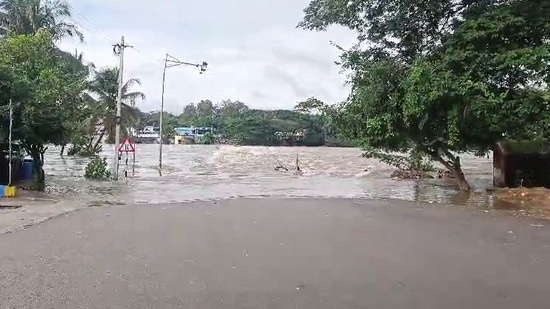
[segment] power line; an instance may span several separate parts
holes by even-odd
[[[91,30],[75,20],[71,15],[70,19],[75,23],[83,28],[89,32],[98,36],[98,37],[111,43],[117,41],[116,39],[112,38],[101,31],[97,31]],[[85,16],[79,12],[76,8],[69,3],[67,1],[67,4],[70,10],[75,13],[88,23],[90,26],[95,27],[96,25],[92,22]]]
[[[77,10],[74,6],[69,3],[67,3],[72,12],[73,12],[89,24],[91,27],[84,26],[82,23],[76,20],[72,17],[70,17],[70,20],[80,27],[88,32],[94,36],[110,44],[113,44],[113,42],[118,42],[118,40],[111,37],[102,31],[100,30],[94,30],[91,28],[100,28],[89,19]],[[164,62],[165,59],[148,56],[135,46],[131,46],[133,50],[134,50],[146,58],[153,60],[160,63]]]

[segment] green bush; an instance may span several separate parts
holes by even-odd
[[[111,179],[111,173],[108,167],[107,162],[105,158],[94,157],[88,164],[85,169],[85,177],[89,179],[102,180]]]

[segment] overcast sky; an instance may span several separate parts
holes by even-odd
[[[85,59],[99,66],[116,66],[119,62],[112,52],[112,45],[124,35],[128,44],[134,45],[136,49],[127,49],[124,76],[138,78],[142,81],[142,90],[147,96],[146,102],[136,102],[141,110],[158,110],[161,94],[163,59],[166,52],[183,61],[198,63],[205,61],[209,64],[207,72],[201,76],[194,67],[177,67],[168,70],[165,99],[165,110],[177,113],[181,112],[184,105],[204,99],[218,102],[224,99],[240,100],[252,107],[265,109],[292,108],[297,101],[313,96],[327,102],[336,102],[345,98],[349,90],[344,84],[346,76],[339,74],[340,68],[334,64],[340,53],[330,44],[330,40],[346,47],[353,42],[354,35],[343,29],[333,29],[324,33],[316,33],[294,28],[302,16],[302,10],[308,5],[309,0],[212,0],[192,1],[170,0],[70,0],[74,17],[85,35],[85,43],[81,44],[69,38],[60,43],[63,50],[83,52]]]

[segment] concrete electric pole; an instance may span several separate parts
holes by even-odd
[[[122,91],[124,79],[123,80],[124,64],[124,51],[126,47],[132,47],[125,44],[124,36],[121,37],[121,42],[113,45],[113,50],[114,54],[119,56],[118,88],[116,113],[115,122],[116,126],[115,131],[115,148],[114,153],[113,176],[116,181],[118,179],[119,161],[119,153],[120,133],[121,117]]]

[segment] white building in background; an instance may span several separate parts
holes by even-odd
[[[159,128],[152,126],[147,126],[140,130],[139,131],[134,128],[130,128],[131,135],[134,139],[136,143],[159,143],[160,141],[160,135]]]

